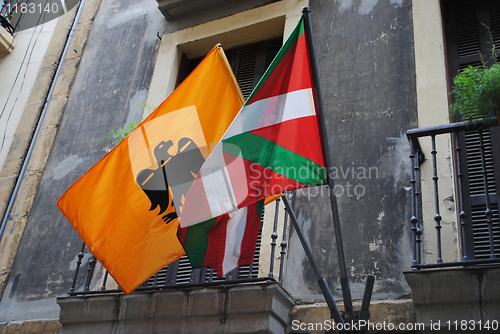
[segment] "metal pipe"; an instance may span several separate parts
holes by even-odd
[[[344,323],[341,315],[337,307],[331,291],[328,286],[326,280],[322,276],[314,257],[311,249],[298,222],[294,212],[291,206],[287,195],[283,196],[283,201],[290,217],[290,219],[295,230],[303,247],[307,257],[311,265],[319,286],[324,296],[333,318],[337,323]]]
[[[334,179],[330,177],[332,169],[331,159],[324,113],[322,97],[319,81],[319,74],[314,47],[314,43],[310,15],[310,11],[308,7],[304,7],[302,10],[304,16],[305,28],[308,40],[312,71],[313,80],[317,105],[317,109],[320,127],[327,174],[327,180],[330,192],[330,198],[334,229],[341,277],[341,284],[345,310],[347,314],[347,318],[352,322],[354,318],[352,302],[346,266],[342,240],[339,215],[338,214],[338,206],[336,196],[334,192]]]
[[[62,54],[53,80],[35,131],[25,158],[12,195],[1,225],[0,232],[0,241],[1,241],[16,198],[29,163],[37,138],[42,127],[42,124],[54,91],[59,76],[62,70],[62,67],[68,51],[72,39],[80,18],[82,14],[84,5],[87,0],[81,0],[80,4],[71,29]]]
[[[375,280],[375,276],[368,276],[363,297],[360,314],[359,317],[359,321],[366,321],[368,318],[369,313],[369,309],[371,298]]]

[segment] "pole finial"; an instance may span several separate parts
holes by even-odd
[[[302,7],[301,10],[302,13],[310,12],[310,10],[308,6],[304,6],[306,7]]]

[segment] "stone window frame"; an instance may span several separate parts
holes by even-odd
[[[226,50],[236,47],[260,42],[281,37],[285,40],[293,30],[302,15],[301,8],[308,6],[308,0],[284,0],[279,2],[238,13],[234,15],[163,35],[159,47],[146,105],[143,114],[143,120],[151,113],[153,108],[161,104],[166,97],[173,92],[176,86],[182,58],[194,59],[207,54],[217,43],[221,43]],[[270,265],[270,247],[264,247],[267,239],[270,245],[275,210],[275,205],[270,205],[266,207],[262,232],[262,244],[259,260],[259,277],[268,276]],[[279,213],[278,231],[282,231],[284,214]],[[279,266],[274,266],[274,278],[279,276]],[[275,261],[280,255],[277,251]]]

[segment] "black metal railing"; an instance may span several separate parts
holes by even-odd
[[[12,18],[12,13],[15,9],[19,3],[17,0],[5,0],[4,3],[0,9],[0,25],[3,27],[12,35],[14,34],[15,29],[12,25],[10,21]]]
[[[183,287],[208,286],[212,285],[245,283],[271,280],[275,281],[274,275],[275,271],[275,258],[278,234],[282,232],[278,282],[282,283],[284,274],[284,266],[287,243],[288,219],[288,214],[280,203],[281,199],[277,199],[275,205],[275,213],[273,229],[271,236],[270,245],[261,239],[262,234],[263,216],[253,263],[249,265],[238,267],[223,278],[217,278],[216,272],[211,268],[192,269],[186,256],[168,265],[145,282],[134,291],[139,292],[154,290],[172,289]],[[121,289],[107,289],[108,273],[89,251],[83,242],[78,255],[72,285],[68,294],[72,296],[108,293],[119,293]],[[259,277],[259,262],[260,252],[266,244],[270,246],[269,274],[264,277]],[[282,220],[283,227],[282,231],[278,231],[278,220]],[[81,267],[88,260],[87,268]]]
[[[410,222],[412,234],[412,244],[413,252],[412,269],[417,269],[479,265],[496,263],[500,263],[500,227],[498,217],[498,203],[492,203],[491,198],[497,200],[497,185],[500,181],[498,177],[498,161],[500,154],[495,148],[497,138],[490,134],[499,135],[497,126],[479,120],[473,123],[463,122],[431,127],[408,130],[406,134],[410,142],[411,152],[410,156],[412,169],[411,174],[411,199],[412,209]],[[440,192],[439,185],[440,165],[437,158],[440,153],[447,157],[451,157],[449,165],[444,168],[452,168],[452,181],[455,189],[454,202],[458,228],[443,229],[440,205],[444,199]],[[455,233],[460,259],[443,259],[442,237],[445,233]],[[435,263],[427,263],[423,256],[425,252],[423,241],[424,231],[427,243],[435,233]],[[433,217],[424,217],[422,206],[424,199],[426,203],[433,202],[435,207]],[[442,152],[437,152],[436,137],[446,136],[450,145]],[[422,182],[431,182],[431,178],[433,183],[425,189],[433,188],[433,194],[422,194]],[[434,220],[434,232],[423,230],[433,225],[427,222]],[[424,167],[429,177],[422,181],[422,175]],[[423,141],[431,141],[426,143],[427,151],[423,150]],[[430,161],[425,160],[430,153]],[[487,136],[488,144],[484,140]]]

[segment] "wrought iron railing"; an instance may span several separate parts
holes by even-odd
[[[154,290],[172,289],[184,287],[207,286],[225,284],[237,284],[264,281],[276,281],[275,274],[278,270],[278,282],[282,283],[284,275],[284,267],[289,228],[288,221],[288,215],[278,198],[275,203],[275,211],[273,229],[269,240],[262,240],[262,228],[264,221],[264,214],[261,220],[261,227],[253,263],[249,265],[238,267],[223,278],[217,278],[215,271],[211,268],[192,269],[186,256],[174,262],[161,270],[134,291],[139,292]],[[72,296],[108,293],[117,293],[121,291],[117,288],[107,289],[108,279],[108,273],[96,259],[87,249],[83,242],[78,255],[72,285],[68,294]],[[267,243],[270,248],[269,274],[265,275],[259,275],[259,261],[260,253]],[[280,233],[281,235],[279,269],[275,269],[276,249]],[[86,269],[81,266],[88,258],[88,263]],[[278,231],[280,221],[282,225],[282,230]]]
[[[499,134],[497,126],[479,120],[473,123],[464,122],[410,130],[406,133],[411,145],[411,196],[412,208],[410,224],[411,228],[413,255],[412,270],[431,268],[483,265],[500,263],[500,229],[498,213],[497,190],[500,180],[498,176],[498,157],[500,153],[497,149],[498,141],[492,134]],[[450,162],[445,168],[451,170],[451,181],[454,191],[454,197],[449,202],[453,202],[457,224],[448,224],[446,231],[442,225],[442,204],[445,199],[440,192],[440,178],[442,166],[438,163],[439,154],[443,154]],[[442,237],[447,233],[455,233],[458,258],[447,259],[443,255],[443,246]],[[432,261],[427,263],[428,254],[423,237],[425,233],[427,243],[434,238]],[[444,152],[438,152],[436,143],[437,139],[445,139]],[[422,194],[422,185],[427,182],[426,189],[433,189],[432,193]],[[433,217],[429,213],[429,206],[434,206]],[[423,201],[427,206],[427,210],[423,210]],[[422,173],[426,173],[426,177],[422,180]]]
[[[16,7],[18,5],[19,1],[15,0],[5,0],[3,4],[0,9],[0,25],[6,29],[11,35],[13,35],[15,29],[11,24],[10,20],[12,19],[12,12]]]

